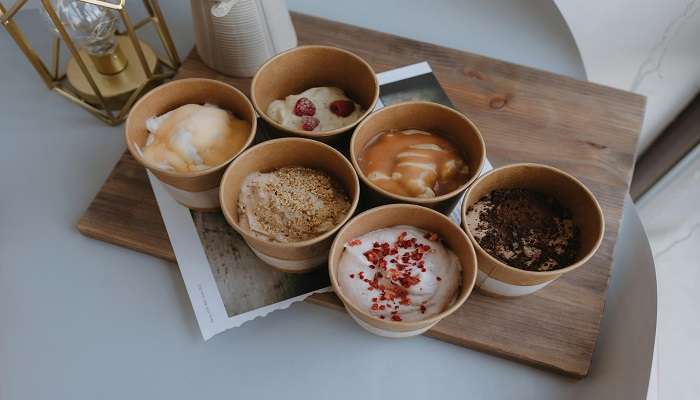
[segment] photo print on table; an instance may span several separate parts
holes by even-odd
[[[381,84],[380,97],[381,102],[385,106],[408,101],[429,101],[445,105],[449,107],[453,107],[452,103],[440,85],[427,62],[424,62],[393,70],[399,72],[404,68],[409,69],[411,73],[418,73],[419,75],[387,83]]]
[[[269,266],[259,259],[246,244],[243,239],[227,222],[222,214],[190,211],[228,316],[232,317],[253,310],[325,288],[330,285],[328,274],[326,268],[319,268],[314,271],[303,274],[286,273]]]
[[[202,335],[206,340],[217,334],[274,311],[286,308],[313,294],[330,291],[327,267],[322,266],[316,271],[304,274],[294,274],[278,271],[258,259],[235,230],[230,227],[221,213],[208,213],[192,211],[177,203],[166,191],[160,182],[149,173],[149,177]],[[433,101],[449,106],[453,105],[442,89],[427,62],[422,62],[377,74],[380,87],[380,97],[376,109],[402,101],[413,100]],[[269,139],[264,123],[259,125],[255,144]],[[458,223],[458,212],[451,216]],[[490,166],[487,162],[482,172],[489,170]]]

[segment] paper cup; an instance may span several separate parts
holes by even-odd
[[[363,186],[363,196],[372,206],[391,203],[407,203],[416,204],[435,209],[446,214],[450,213],[460,199],[461,195],[478,176],[485,160],[485,144],[477,127],[463,114],[451,108],[433,102],[409,101],[386,107],[372,114],[358,125],[351,139],[350,146],[350,157]],[[379,134],[390,129],[400,130],[407,129],[419,129],[439,134],[448,139],[460,149],[470,170],[469,178],[458,188],[448,193],[432,198],[422,198],[402,196],[390,192],[378,186],[368,179],[360,167],[358,158],[369,142]]]
[[[328,253],[334,234],[353,215],[359,200],[359,183],[356,173],[347,159],[330,146],[314,140],[299,138],[282,138],[268,141],[251,147],[230,164],[222,179],[220,193],[220,198],[223,212],[228,222],[243,238],[252,250],[266,263],[282,271],[298,273],[308,272],[327,262]],[[350,210],[343,220],[333,229],[317,237],[304,241],[288,243],[280,243],[257,237],[247,230],[240,226],[238,219],[238,204],[239,192],[243,182],[248,175],[255,172],[267,172],[287,166],[300,166],[323,170],[338,181],[345,189],[352,202]]]
[[[279,136],[295,136],[311,138],[338,145],[342,142],[342,137],[351,130],[374,109],[379,96],[379,85],[372,67],[365,61],[349,51],[329,46],[312,45],[294,48],[273,57],[260,67],[252,80],[251,89],[251,100],[257,112],[272,129],[272,134]],[[272,101],[282,99],[289,95],[301,93],[311,87],[330,86],[341,88],[354,101],[359,104],[366,110],[362,117],[353,123],[331,131],[311,132],[283,126],[266,115],[266,111]]]
[[[398,338],[414,336],[424,333],[444,318],[456,311],[466,300],[474,287],[477,271],[475,250],[465,233],[447,217],[432,209],[410,204],[394,204],[374,208],[357,215],[340,230],[332,245],[329,256],[329,274],[333,289],[355,321],[362,327],[372,333],[385,337]],[[409,225],[438,234],[459,259],[462,267],[462,279],[457,298],[448,308],[439,314],[419,321],[396,321],[379,319],[354,305],[345,295],[337,276],[340,259],[344,251],[344,245],[351,240],[372,231],[398,225]]]
[[[202,211],[216,211],[220,208],[218,192],[219,182],[227,164],[251,144],[255,136],[257,120],[253,107],[244,94],[232,86],[216,80],[193,78],[173,81],[150,91],[135,104],[130,112],[126,122],[125,135],[128,148],[132,156],[142,165],[155,175],[177,202],[191,209]],[[144,158],[141,149],[145,144],[149,133],[146,128],[146,122],[150,117],[158,116],[187,104],[203,104],[210,103],[231,112],[237,117],[250,123],[251,128],[244,146],[223,163],[205,170],[192,172],[179,172],[163,170]]]
[[[602,240],[604,232],[604,215],[594,195],[582,183],[572,176],[556,168],[539,164],[523,163],[505,166],[493,170],[479,178],[466,193],[461,212],[463,227],[476,250],[479,271],[476,285],[482,293],[495,296],[515,297],[534,293],[564,274],[574,270],[585,264],[597,250]],[[512,267],[492,256],[479,245],[466,223],[466,216],[468,208],[492,191],[497,189],[524,188],[552,195],[564,206],[572,212],[574,222],[580,230],[581,247],[579,256],[575,263],[567,267],[551,271],[529,271]]]

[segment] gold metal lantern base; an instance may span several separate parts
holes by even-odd
[[[118,105],[128,100],[129,96],[141,86],[148,82],[148,77],[141,67],[137,53],[127,36],[117,36],[117,47],[123,53],[123,58],[115,68],[124,67],[120,70],[112,74],[107,74],[100,72],[100,66],[93,57],[81,50],[80,55],[90,74],[110,109],[118,108]],[[84,100],[93,105],[100,105],[99,100],[82,71],[76,59],[70,58],[66,68],[66,75],[69,84]],[[141,41],[140,44],[150,73],[155,74],[158,63],[158,59],[151,47]],[[105,65],[101,70],[105,70],[110,64]]]
[[[13,16],[24,7],[28,0],[17,0],[7,8],[0,1],[0,21],[48,87],[59,94],[84,108],[109,124],[114,125],[122,122],[137,99],[148,90],[164,80],[173,77],[181,64],[157,0],[143,0],[143,4],[148,16],[132,24],[125,7],[125,0],[79,0],[100,7],[105,7],[118,12],[124,29],[117,32],[117,46],[115,52],[104,56],[92,56],[77,47],[69,35],[59,18],[53,5],[55,0],[40,0],[41,4],[58,34],[53,43],[50,68],[31,46]],[[157,32],[166,56],[159,56],[156,51],[138,38],[136,33],[139,29],[152,24]],[[62,47],[67,48],[71,57],[65,68],[65,73],[61,73],[60,52]]]

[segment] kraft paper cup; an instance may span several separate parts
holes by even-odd
[[[223,213],[229,223],[243,238],[256,255],[269,265],[285,272],[300,273],[311,271],[327,261],[329,249],[335,233],[355,212],[359,199],[359,182],[356,174],[349,161],[336,150],[326,144],[309,139],[299,138],[283,138],[267,141],[256,145],[247,150],[231,163],[221,180],[220,197]],[[238,202],[239,192],[243,182],[248,175],[255,172],[268,172],[282,167],[301,166],[325,171],[343,186],[351,201],[351,208],[343,220],[333,229],[317,237],[304,241],[288,243],[279,243],[260,238],[240,226],[238,219]]]
[[[361,181],[364,195],[369,203],[375,205],[393,203],[407,203],[416,204],[435,209],[446,214],[450,213],[460,199],[461,195],[478,176],[485,160],[485,145],[479,130],[470,119],[460,112],[440,104],[421,101],[409,101],[386,107],[372,114],[359,124],[351,139],[350,146],[351,159]],[[451,192],[432,198],[420,198],[403,196],[389,192],[370,181],[360,167],[358,159],[365,148],[376,136],[385,131],[392,130],[419,129],[439,134],[448,139],[460,149],[470,170],[468,179],[458,188]]]
[[[157,177],[176,201],[191,209],[202,211],[216,211],[220,208],[218,192],[219,182],[227,164],[251,144],[255,136],[257,120],[253,107],[244,94],[232,86],[216,80],[194,78],[172,81],[149,92],[134,105],[126,121],[125,134],[128,149],[134,158]],[[227,160],[221,164],[205,170],[190,172],[179,172],[163,170],[144,158],[141,149],[145,145],[148,135],[145,122],[151,117],[158,116],[187,104],[203,104],[205,103],[214,104],[232,113],[237,117],[250,123],[251,128],[244,146]]]
[[[493,170],[479,178],[466,193],[461,212],[463,227],[476,250],[479,271],[476,285],[482,293],[494,296],[516,297],[533,293],[541,289],[559,277],[584,265],[596,252],[602,240],[604,232],[604,217],[600,206],[591,191],[575,178],[567,173],[553,167],[539,164],[524,163],[505,166]],[[574,222],[580,229],[581,248],[577,261],[568,267],[551,271],[528,271],[512,267],[492,256],[481,247],[468,227],[466,220],[467,209],[495,189],[522,188],[533,190],[551,195],[572,212]]]
[[[329,274],[333,289],[349,313],[358,324],[369,332],[385,337],[396,338],[410,337],[424,333],[444,318],[456,311],[464,303],[471,293],[475,284],[477,271],[475,249],[461,228],[444,215],[434,210],[420,206],[407,204],[392,204],[371,209],[356,216],[339,231],[332,245],[329,256]],[[462,280],[456,300],[440,314],[418,321],[396,321],[379,319],[353,304],[345,295],[338,279],[338,270],[339,262],[347,242],[369,232],[398,225],[409,225],[438,234],[459,259],[462,269]]]
[[[379,85],[372,67],[364,60],[351,52],[331,46],[310,45],[297,47],[274,56],[259,68],[251,83],[251,100],[257,112],[272,129],[272,133],[278,136],[294,136],[311,138],[340,145],[343,137],[374,109],[379,96]],[[366,111],[358,121],[335,130],[312,132],[285,127],[266,115],[267,109],[271,101],[283,99],[289,95],[301,93],[311,87],[332,86],[340,88],[354,101],[362,106]]]

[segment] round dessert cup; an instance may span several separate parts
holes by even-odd
[[[251,83],[251,100],[257,112],[271,128],[271,133],[277,136],[294,136],[310,138],[330,143],[336,146],[341,146],[344,138],[359,122],[372,112],[379,97],[379,85],[373,69],[365,60],[348,51],[330,46],[310,45],[297,47],[274,56],[259,68]],[[334,130],[313,132],[284,126],[267,116],[267,108],[272,101],[283,99],[289,95],[298,94],[311,87],[331,86],[341,88],[349,98],[362,106],[366,111],[358,120],[353,123]]]
[[[218,192],[219,183],[226,166],[239,154],[252,143],[256,133],[257,119],[252,105],[243,93],[231,86],[222,82],[208,79],[193,78],[173,81],[152,90],[138,101],[133,107],[126,121],[125,136],[128,148],[131,154],[138,162],[155,175],[176,201],[189,208],[200,211],[218,211],[220,207]],[[249,122],[251,127],[243,147],[223,163],[201,171],[187,172],[165,171],[144,158],[141,148],[145,145],[149,133],[146,128],[146,122],[150,117],[158,116],[187,104],[203,104],[206,103],[214,104],[232,113],[238,118]]]
[[[434,210],[420,206],[408,204],[392,204],[371,209],[358,215],[348,222],[338,233],[331,247],[329,258],[329,274],[333,289],[355,321],[366,330],[377,335],[392,338],[410,337],[424,333],[444,318],[456,311],[470,295],[475,284],[477,271],[476,262],[476,254],[474,248],[461,228],[444,215]],[[353,304],[345,295],[338,279],[338,267],[346,242],[372,231],[398,225],[409,225],[438,234],[443,240],[447,247],[455,253],[459,260],[462,268],[461,283],[456,299],[443,312],[420,321],[394,321],[386,319],[380,319]]]
[[[596,252],[602,240],[604,232],[604,215],[593,193],[574,177],[554,167],[539,164],[521,163],[504,166],[493,170],[479,178],[466,193],[462,207],[461,214],[463,227],[476,250],[478,266],[477,288],[485,294],[500,297],[516,297],[533,293],[541,289],[559,277],[584,265]],[[575,225],[580,229],[580,252],[576,261],[568,267],[550,271],[529,271],[512,267],[492,256],[478,244],[466,221],[467,209],[495,189],[524,188],[551,195],[572,212]]]
[[[334,234],[354,213],[358,205],[360,188],[357,176],[349,161],[336,150],[326,144],[309,139],[299,138],[280,138],[258,144],[247,150],[231,163],[221,180],[220,199],[224,215],[229,224],[238,232],[256,255],[269,265],[285,272],[300,273],[308,272],[327,262],[328,253]],[[286,243],[275,242],[257,236],[239,224],[238,211],[239,193],[244,180],[250,174],[256,172],[268,172],[282,167],[299,166],[323,170],[338,181],[343,186],[351,201],[351,208],[341,222],[331,230],[309,240]]]
[[[409,101],[386,107],[372,114],[358,125],[350,141],[350,157],[363,186],[363,193],[370,205],[377,205],[393,203],[411,203],[435,209],[448,215],[460,199],[462,194],[479,175],[485,159],[485,144],[479,131],[472,121],[463,114],[451,108],[437,103],[418,101]],[[365,148],[378,134],[388,130],[402,130],[404,129],[419,129],[438,134],[448,139],[459,148],[470,170],[468,179],[458,188],[448,193],[431,198],[408,197],[392,193],[378,186],[368,179],[360,167],[358,159]]]

